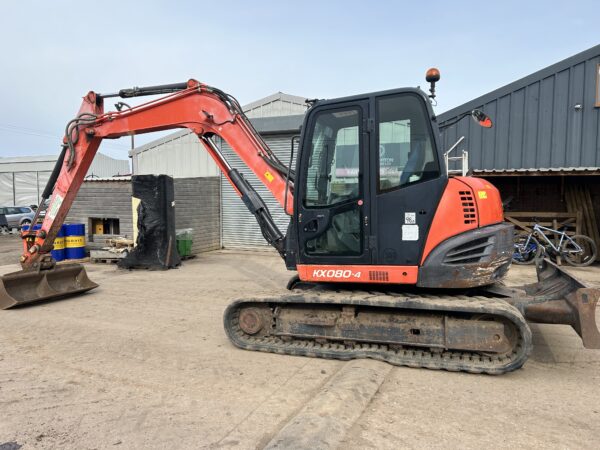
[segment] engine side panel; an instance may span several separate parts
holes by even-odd
[[[428,288],[468,288],[489,285],[501,280],[506,274],[512,261],[514,225],[507,223],[499,223],[471,230],[445,240],[433,249],[426,260],[420,268],[417,286]]]
[[[445,240],[451,237],[465,232],[469,230],[476,229],[479,225],[479,216],[478,205],[475,199],[472,189],[459,178],[450,178],[440,200],[428,234],[421,260],[421,264],[425,261],[432,250]]]
[[[479,225],[481,227],[492,224],[499,223],[504,221],[501,197],[498,189],[485,179],[470,177],[457,177],[456,179],[468,185],[472,189],[477,206]]]

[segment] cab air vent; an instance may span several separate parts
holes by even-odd
[[[471,224],[476,223],[476,213],[473,195],[471,191],[459,191],[460,198],[463,211],[464,219],[464,224]]]
[[[369,271],[369,281],[388,282],[389,280],[389,275],[387,271]]]

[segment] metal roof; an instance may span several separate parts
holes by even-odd
[[[130,182],[131,180],[131,176],[120,176],[118,177],[94,177],[86,178],[85,177],[84,182]]]
[[[305,97],[302,97],[278,92],[276,93],[242,106],[242,110],[251,118],[281,116],[286,115],[303,114],[308,108]]]
[[[579,63],[600,56],[600,44],[593,47],[533,73],[463,104],[438,115],[438,121],[441,123],[455,117],[463,112],[472,110],[492,100],[509,94],[515,91],[523,88],[535,82],[567,69]]]
[[[300,114],[298,115],[292,115],[273,117],[266,117],[250,119],[252,124],[260,134],[285,134],[291,132],[299,132],[299,131],[304,119],[305,114]]]
[[[469,151],[470,166],[475,170],[492,170],[511,171],[523,169],[549,172],[556,171],[563,173],[569,168],[587,168],[600,169],[600,106],[595,106],[597,85],[600,81],[600,45],[593,47],[459,106],[439,115],[437,119],[441,126],[474,109],[481,109],[492,118],[495,127],[484,130],[468,117],[441,130],[443,148],[450,148],[461,136],[465,136],[464,148]]]
[[[543,174],[544,175],[600,175],[600,168],[596,167],[560,167],[556,168],[533,168],[523,169],[525,168],[517,169],[487,169],[473,170],[474,174],[478,175],[482,174],[511,176]]]
[[[0,157],[0,164],[17,164],[35,162],[55,162],[58,155],[36,155],[34,156],[29,156],[7,157]]]
[[[27,156],[5,157],[0,158],[0,173],[10,173],[51,172],[54,167],[59,155],[41,155]],[[129,161],[112,158],[100,152],[97,152],[87,174],[96,174],[102,177],[110,176],[118,174],[125,174],[130,173]]]

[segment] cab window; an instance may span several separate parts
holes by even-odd
[[[308,167],[306,191],[304,201],[306,207],[323,207],[359,198],[359,175],[360,171],[359,130],[360,110],[351,109],[320,113],[317,117],[312,137]]]
[[[440,176],[439,164],[434,150],[428,114],[422,99],[414,94],[403,94],[395,96],[382,97],[377,100],[378,144],[377,149],[379,153],[378,182],[378,191],[383,192],[392,190],[423,181],[436,178]]]

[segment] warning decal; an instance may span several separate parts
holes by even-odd
[[[57,213],[61,206],[63,202],[64,198],[58,194],[54,197],[54,199],[48,210],[47,215],[50,219],[55,219]]]

